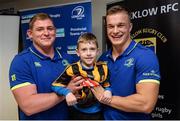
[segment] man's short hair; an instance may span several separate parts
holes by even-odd
[[[119,5],[116,5],[111,7],[107,10],[106,15],[106,16],[118,13],[123,12],[127,13],[128,17],[129,15],[129,19],[131,22],[131,13],[129,9],[127,7]]]
[[[29,25],[29,29],[32,29],[35,22],[35,21],[39,20],[43,20],[50,19],[52,22],[53,20],[52,19],[48,14],[44,13],[37,13],[37,14],[33,16],[30,20]]]

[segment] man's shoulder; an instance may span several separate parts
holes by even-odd
[[[13,59],[11,63],[11,68],[22,70],[22,68],[26,68],[29,63],[31,63],[31,60],[33,60],[28,57],[30,57],[28,53],[30,53],[26,51],[28,50],[23,50],[23,51],[16,55]]]
[[[111,53],[112,50],[110,49],[108,50],[107,50],[101,54],[101,56],[105,56]]]
[[[149,51],[153,51],[151,49],[146,46],[142,45],[143,44],[138,43],[136,47],[139,51],[145,51],[143,52]]]
[[[24,56],[28,56],[30,53],[28,49],[26,49],[22,51],[17,54],[17,56],[21,56],[19,57]]]
[[[98,61],[106,61],[107,57],[111,56],[110,52],[111,54],[111,50],[106,50],[108,51],[103,52],[99,58]]]
[[[23,60],[29,57],[30,55],[29,51],[27,49],[25,50],[24,50],[19,53],[15,55],[14,60]]]
[[[136,56],[137,55],[145,55],[143,56],[148,55],[155,55],[155,52],[151,49],[143,45],[139,44],[138,44],[135,49]]]

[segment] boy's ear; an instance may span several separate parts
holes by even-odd
[[[79,53],[78,49],[76,49],[76,53],[79,58]]]
[[[100,49],[98,47],[97,52],[97,54],[100,54]]]

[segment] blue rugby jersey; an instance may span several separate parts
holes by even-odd
[[[12,61],[9,73],[10,84],[11,90],[15,90],[16,89],[27,85],[34,84],[37,86],[37,93],[48,93],[52,92],[51,88],[51,84],[64,70],[69,63],[72,63],[73,59],[73,58],[65,53],[60,52],[60,50],[56,48],[54,58],[52,59],[46,56],[45,56],[35,49],[35,48],[32,44],[32,46],[22,52],[14,57],[13,61]],[[20,120],[32,120],[34,119],[39,120],[51,120],[55,119],[59,120],[68,118],[68,109],[65,101],[63,101],[52,108],[48,110],[35,114],[31,116],[26,116],[19,108],[19,116]]]
[[[102,56],[98,59],[101,61],[106,61],[108,65],[109,70],[111,74],[109,82],[110,82],[111,86],[112,94],[118,96],[127,96],[136,93],[136,85],[137,83],[146,82],[150,82],[159,83],[160,79],[160,73],[158,60],[154,52],[151,50],[139,44],[138,44],[134,41],[132,41],[128,47],[124,52],[122,55],[121,55],[114,61],[112,57],[112,50],[110,50],[102,54]],[[105,119],[110,120],[137,119],[149,119],[150,115],[142,113],[134,113],[124,112],[111,107],[106,106],[104,109],[104,113]]]

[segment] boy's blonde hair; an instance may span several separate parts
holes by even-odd
[[[77,44],[77,50],[79,47],[80,42],[81,43],[92,42],[96,44],[96,45],[98,49],[98,44],[96,36],[92,33],[83,33],[79,38]]]

